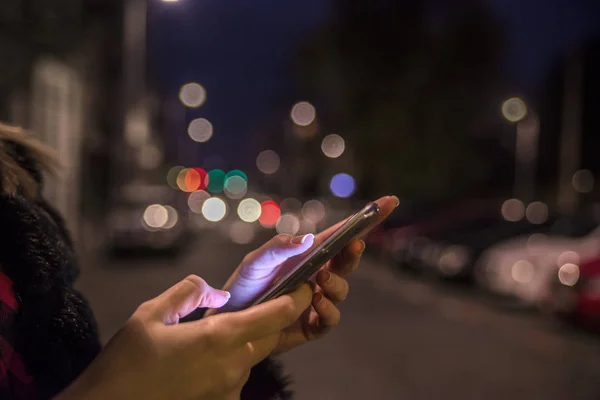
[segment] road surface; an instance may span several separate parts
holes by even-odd
[[[545,399],[600,399],[600,339],[569,331],[535,314],[517,313],[492,307],[475,295],[444,288],[394,273],[392,268],[366,256],[360,268],[351,278],[351,291],[348,300],[342,306],[342,321],[340,327],[325,338],[283,356],[287,371],[293,376],[296,399],[373,399]],[[78,286],[88,297],[95,311],[104,342],[113,335],[141,302],[154,296],[191,273],[199,274],[215,287],[221,285],[246,253],[255,247],[234,245],[217,233],[196,239],[188,252],[176,259],[107,260],[97,257],[82,261],[84,268]]]

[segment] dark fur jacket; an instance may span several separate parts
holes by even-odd
[[[10,326],[0,326],[0,334],[11,335],[15,352],[20,354],[28,374],[32,377],[38,398],[51,398],[65,388],[88,366],[101,350],[96,323],[92,312],[85,298],[72,287],[79,271],[70,237],[59,214],[42,199],[35,202],[20,196],[0,196],[0,265],[4,274],[12,280],[14,294],[18,303],[18,311]],[[282,375],[279,365],[272,360],[267,359],[252,370],[249,380],[242,393],[241,399],[289,399],[292,395],[286,390],[287,382]],[[5,148],[10,148],[12,156],[42,185],[42,175],[34,160],[28,156],[26,149],[13,143],[4,143]]]

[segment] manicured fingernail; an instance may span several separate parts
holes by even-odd
[[[396,196],[391,196],[392,200],[393,198],[394,203],[394,207],[398,207],[400,203],[400,201],[398,197]]]
[[[225,298],[230,299],[231,297],[231,293],[227,291],[223,291],[224,297],[227,297]]]
[[[329,284],[332,278],[332,274],[328,271],[324,271],[324,282],[325,284]]]
[[[312,234],[306,234],[306,235],[294,237],[291,241],[292,244],[303,244],[308,240],[315,236]]]
[[[315,296],[315,304],[319,304],[323,299],[323,295],[321,293],[317,293]]]

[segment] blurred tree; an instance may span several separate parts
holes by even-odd
[[[342,133],[354,151],[362,172],[360,179],[363,195],[368,196],[384,191],[414,198],[455,196],[473,185],[488,180],[489,158],[477,147],[477,135],[489,128],[488,122],[498,118],[498,97],[494,96],[499,86],[500,59],[503,49],[503,37],[498,25],[479,1],[420,2],[395,0],[332,0],[335,17],[330,25],[317,32],[300,52],[296,66],[296,75],[318,105],[321,121],[326,128]]]

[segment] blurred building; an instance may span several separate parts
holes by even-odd
[[[541,119],[540,178],[543,184],[553,188],[552,197],[562,212],[571,213],[579,208],[598,201],[600,193],[597,178],[600,173],[600,166],[597,155],[598,141],[598,125],[597,110],[600,99],[599,91],[600,41],[598,36],[579,44],[557,60],[540,91],[537,102]]]
[[[64,168],[56,178],[49,177],[45,192],[49,199],[65,216],[72,230],[77,236],[79,216],[81,160],[84,132],[88,131],[92,135],[93,93],[95,84],[99,78],[94,67],[101,44],[102,37],[96,29],[96,18],[90,14],[84,2],[75,0],[50,1],[20,0],[0,3],[0,50],[4,56],[0,61],[0,97],[2,101],[0,111],[1,118],[11,123],[33,130],[40,139],[56,149],[59,158]]]
[[[138,179],[157,167],[161,157],[159,147],[150,132],[154,113],[158,108],[156,96],[149,96],[146,87],[145,35],[146,27],[145,1],[93,0],[13,0],[0,2],[0,51],[5,56],[0,59],[0,119],[32,130],[42,141],[55,148],[64,168],[56,178],[49,177],[45,195],[64,214],[75,237],[90,242],[101,241],[104,218],[119,187],[129,181]]]

